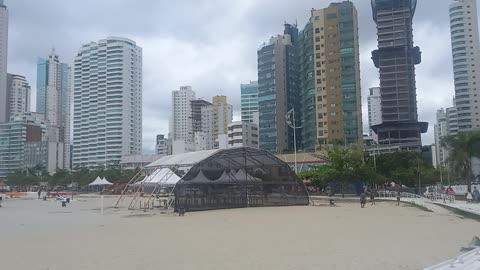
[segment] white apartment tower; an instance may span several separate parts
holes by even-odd
[[[441,141],[443,137],[448,135],[447,120],[447,115],[444,109],[442,108],[438,110],[437,109],[436,118],[436,123],[434,127],[434,131],[436,150],[436,161],[437,161],[435,165],[444,166],[446,165],[446,163],[448,156],[447,149],[443,148],[441,144]]]
[[[9,101],[7,98],[7,91],[8,93],[7,84],[7,66],[8,44],[8,9],[4,4],[4,0],[0,0],[0,123],[6,122],[9,120],[8,117]]]
[[[12,74],[7,74],[7,99],[9,101],[7,116],[9,120],[11,116],[12,117],[30,111],[31,88],[24,76]]]
[[[453,66],[455,85],[455,106],[457,111],[458,121],[458,131],[467,131],[480,128],[480,110],[479,105],[480,95],[480,47],[476,0],[454,0],[449,9]]]
[[[258,148],[259,144],[259,138],[258,125],[252,122],[237,121],[229,124],[228,127],[228,146],[231,147],[242,146],[249,147]]]
[[[193,91],[191,86],[181,86],[179,90],[172,91],[172,117],[170,125],[170,132],[169,139],[172,139],[174,141],[178,141],[193,142],[194,138],[192,118],[192,112],[191,101],[195,99],[195,92]]]
[[[368,105],[368,113],[369,127],[383,123],[382,122],[382,113],[381,100],[380,87],[374,87],[369,89],[369,96],[367,97]],[[377,136],[371,128],[370,130],[370,136],[372,136],[375,142],[378,142],[378,138]]]
[[[109,37],[98,42],[91,42],[82,46],[75,59],[74,76],[73,166],[104,166],[120,162],[122,156],[133,155],[140,155],[142,151],[142,48],[137,46],[135,42],[129,39],[116,37]]]

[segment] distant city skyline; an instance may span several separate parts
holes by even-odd
[[[144,95],[150,98],[144,102],[144,142],[143,149],[152,152],[155,146],[155,135],[159,133],[168,133],[168,120],[169,102],[163,98],[173,89],[185,84],[192,85],[197,91],[199,97],[221,94],[227,95],[235,110],[235,120],[240,120],[240,84],[252,80],[256,80],[256,61],[255,52],[260,44],[278,31],[278,25],[286,21],[293,22],[298,19],[300,25],[305,24],[310,8],[320,9],[328,6],[331,1],[308,1],[294,4],[289,1],[277,1],[269,8],[270,12],[267,17],[258,13],[264,3],[258,2],[247,8],[241,1],[227,4],[217,4],[217,8],[208,2],[201,3],[192,2],[188,8],[196,9],[200,6],[213,8],[204,24],[210,26],[198,29],[193,36],[189,30],[196,19],[190,21],[180,20],[167,16],[158,16],[159,3],[153,3],[146,8],[134,4],[129,1],[119,2],[120,10],[126,10],[137,19],[129,25],[120,21],[98,20],[80,24],[76,24],[76,18],[82,14],[82,6],[74,13],[65,13],[63,8],[50,0],[39,2],[11,1],[5,0],[12,18],[9,24],[11,33],[22,33],[22,35],[11,34],[9,50],[9,73],[25,75],[30,84],[36,81],[35,70],[36,56],[45,55],[53,45],[65,61],[71,65],[77,49],[83,43],[111,35],[124,36],[135,40],[145,50],[145,86]],[[436,109],[440,107],[448,107],[454,94],[449,27],[449,6],[452,0],[438,0],[433,7],[429,2],[419,1],[414,22],[415,43],[423,48],[423,64],[417,67],[417,79],[419,118],[430,122],[429,133],[423,136],[423,144],[433,143],[433,127]],[[369,53],[376,45],[369,1],[358,1],[353,1],[359,12],[361,67],[364,130],[367,125],[366,100],[369,88],[378,84],[378,75],[370,60]],[[93,17],[101,17],[94,14],[104,14],[108,7],[105,3],[91,2],[98,7],[90,11]],[[171,28],[151,26],[150,21],[159,18],[171,22]],[[229,16],[229,27],[224,27],[223,16],[217,15],[215,8],[221,9],[222,13]],[[24,37],[30,37],[37,41],[34,47],[30,46]],[[192,58],[196,59],[195,63],[186,66],[180,63]],[[208,34],[214,24],[218,27],[215,35]],[[242,32],[230,30],[236,25],[242,25]],[[173,3],[167,10],[173,11],[177,9],[177,5]],[[37,22],[34,26],[27,22],[33,19]],[[38,12],[42,10],[56,10],[56,12]],[[234,42],[234,49],[231,45],[236,38],[242,42]],[[32,96],[35,96],[35,90],[32,86]],[[59,36],[67,36],[72,37],[66,39]]]

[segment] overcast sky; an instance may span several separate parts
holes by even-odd
[[[168,134],[168,120],[171,109],[171,91],[183,85],[192,85],[198,96],[210,101],[212,96],[220,94],[228,96],[229,103],[234,105],[235,119],[239,119],[240,99],[240,84],[257,79],[256,54],[258,47],[272,36],[283,32],[283,22],[298,22],[299,28],[303,28],[308,19],[311,8],[323,8],[333,1],[321,0],[191,0],[174,1],[158,0],[87,0],[79,1],[57,0],[4,0],[9,9],[9,47],[8,72],[25,75],[32,86],[34,96],[36,91],[36,61],[38,57],[46,57],[54,46],[62,62],[71,64],[79,48],[83,44],[110,36],[126,37],[135,40],[143,49],[144,72],[143,77],[143,147],[146,152],[153,151],[156,134]],[[416,67],[419,119],[430,123],[429,132],[423,136],[424,145],[432,143],[436,109],[451,106],[454,92],[448,13],[448,5],[454,0],[419,0],[414,22],[414,43],[422,49],[422,63]],[[370,0],[353,0],[359,14],[363,120],[367,127],[366,100],[369,88],[379,84],[378,73],[371,60],[371,51],[376,48],[376,30],[370,6]]]

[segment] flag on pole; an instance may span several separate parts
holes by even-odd
[[[294,109],[292,109],[286,113],[285,118],[286,118],[286,122],[291,128],[295,128],[293,124],[293,113]]]

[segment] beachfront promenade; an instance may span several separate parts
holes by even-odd
[[[435,196],[435,200],[414,194],[401,192],[400,202],[407,203],[414,204],[433,212],[440,213],[447,211],[459,212],[461,214],[467,215],[480,220],[480,204],[470,203],[460,200],[451,201],[447,199],[445,201],[442,194],[438,194]],[[450,259],[438,264],[424,269],[425,270],[476,270],[480,269],[480,248],[478,248],[462,254],[454,258]],[[311,196],[311,201],[313,205],[317,205],[322,202],[327,202],[331,199],[336,200],[341,200],[358,201],[358,197],[340,198],[335,197],[331,198],[323,196]],[[397,197],[396,192],[382,191],[377,198],[377,200],[397,201]]]

